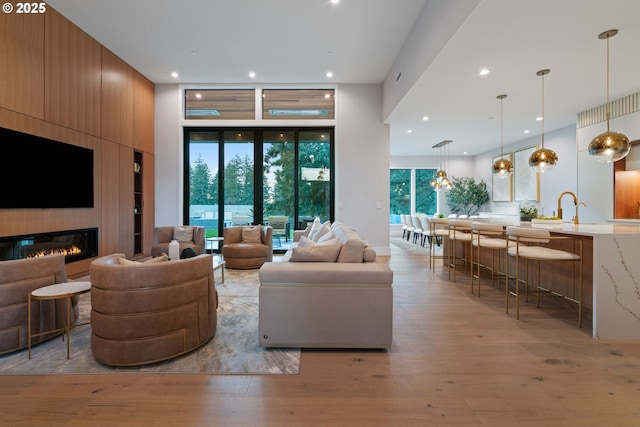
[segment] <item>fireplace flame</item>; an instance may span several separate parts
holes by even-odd
[[[29,258],[34,257],[38,257],[55,254],[62,254],[66,256],[73,255],[77,255],[82,253],[81,248],[75,245],[73,245],[67,248],[61,248],[49,250],[40,250],[35,252],[28,255]]]

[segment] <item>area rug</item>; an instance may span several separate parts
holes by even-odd
[[[218,323],[215,337],[204,346],[197,350],[188,354],[168,361],[137,367],[110,367],[100,364],[93,359],[90,347],[90,325],[80,326],[71,331],[71,358],[66,360],[66,342],[60,338],[56,338],[32,348],[32,359],[29,361],[27,350],[21,351],[0,357],[0,374],[99,374],[122,373],[183,373],[206,374],[299,374],[300,349],[264,349],[259,346],[258,337],[258,270],[243,271],[227,269],[225,273],[225,283],[221,283],[220,272],[215,272],[216,286],[219,294]],[[89,319],[90,313],[90,294],[81,295],[79,323]]]
[[[391,238],[390,241],[393,245],[398,247],[412,254],[417,255],[429,255],[429,246],[423,247],[419,244],[399,238]],[[435,252],[437,256],[441,252],[441,247],[435,246]]]

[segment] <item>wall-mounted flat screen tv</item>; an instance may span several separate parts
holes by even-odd
[[[0,209],[43,208],[94,208],[94,150],[7,129],[0,128],[0,199]]]

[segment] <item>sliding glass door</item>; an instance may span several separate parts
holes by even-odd
[[[233,225],[256,224],[271,224],[276,231],[277,243],[290,241],[294,229],[303,228],[316,217],[322,220],[333,220],[334,188],[331,171],[333,163],[333,129],[271,128],[227,129],[223,128],[209,129],[184,128],[185,168],[184,213],[185,223],[206,226],[208,237],[222,236],[222,228]],[[213,251],[218,249],[215,239],[211,239]],[[277,249],[285,246],[275,245]]]

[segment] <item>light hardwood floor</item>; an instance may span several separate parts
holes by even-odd
[[[504,293],[484,282],[482,298],[471,294],[467,276],[460,275],[456,284],[446,281],[440,263],[434,275],[428,269],[427,257],[412,255],[392,246],[389,262],[394,271],[394,343],[390,351],[303,350],[300,375],[231,376],[181,375],[172,374],[0,376],[0,426],[15,426],[385,426],[640,426],[640,342],[592,340],[589,325],[579,330],[572,307],[548,302],[543,310],[524,303],[520,322],[504,313]]]

